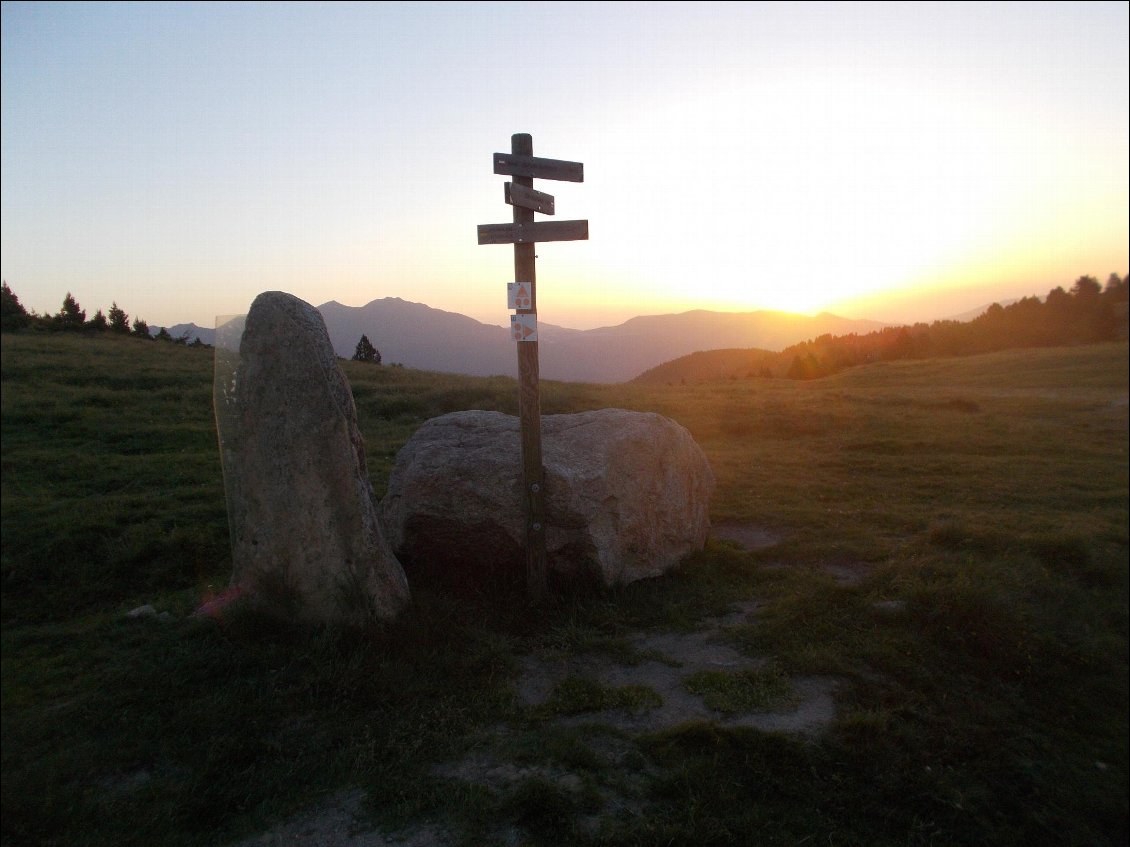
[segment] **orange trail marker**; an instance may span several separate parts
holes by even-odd
[[[511,335],[513,340],[520,342],[537,342],[537,326],[536,315],[528,314],[516,314],[511,316]]]
[[[530,286],[528,283],[512,282],[507,284],[508,292],[508,309],[516,311],[522,311],[532,309],[532,299]]]

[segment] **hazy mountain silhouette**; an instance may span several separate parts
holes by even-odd
[[[543,378],[569,381],[622,382],[664,361],[696,351],[724,347],[757,347],[775,350],[826,333],[868,332],[884,325],[878,322],[850,320],[827,314],[810,317],[774,312],[724,313],[699,310],[684,313],[637,317],[619,325],[588,330],[577,330],[539,322],[540,373]],[[484,324],[468,317],[395,298],[384,298],[356,308],[333,302],[320,305],[334,349],[343,357],[351,356],[362,333],[378,348],[385,364],[397,362],[412,368],[478,375],[517,375],[516,351],[507,327]]]
[[[317,306],[324,318],[333,347],[339,356],[350,358],[361,336],[365,334],[380,353],[384,364],[398,363],[417,369],[479,375],[510,375],[516,373],[516,363],[508,328],[484,324],[461,314],[444,311],[398,298],[383,298],[359,307],[349,307],[334,301]]]
[[[698,351],[725,348],[760,348],[774,351],[823,334],[866,333],[885,325],[879,322],[847,319],[825,313],[811,317],[771,311],[731,313],[696,310],[683,313],[635,317],[619,325],[580,331],[539,321],[539,357],[541,378],[567,381],[624,382],[659,364]],[[508,327],[484,324],[469,317],[397,298],[382,298],[356,308],[331,301],[318,306],[337,354],[345,359],[351,357],[362,334],[368,337],[386,364],[398,363],[417,369],[485,376],[517,376],[517,357]],[[168,327],[168,334],[213,345],[216,331],[189,323]]]
[[[193,343],[198,339],[202,344],[213,345],[216,331],[212,328],[201,327],[193,323],[184,323],[165,328],[173,339],[185,338],[188,343]],[[160,327],[150,327],[150,334],[154,336],[160,331]]]

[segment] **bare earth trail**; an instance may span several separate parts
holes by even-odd
[[[763,668],[769,659],[740,653],[726,637],[726,629],[748,623],[758,614],[759,600],[735,603],[725,615],[705,620],[692,632],[638,631],[626,637],[627,649],[567,656],[545,652],[522,656],[515,684],[516,698],[532,717],[525,727],[499,724],[474,739],[468,756],[436,766],[432,774],[459,787],[502,794],[533,778],[569,793],[586,790],[599,796],[599,810],[575,821],[578,829],[596,834],[605,818],[631,816],[656,776],[635,744],[635,737],[690,723],[712,722],[717,725],[816,737],[835,719],[837,680],[829,677],[793,677],[788,680],[792,693],[764,710],[725,713],[713,710],[685,684],[690,677],[705,672],[735,673]],[[230,847],[301,845],[308,847],[448,847],[459,843],[458,835],[437,824],[425,821],[395,832],[381,832],[365,821],[363,792],[344,792],[296,817]],[[594,682],[607,690],[649,690],[658,696],[639,708],[615,708],[564,714],[545,709],[561,682],[578,679]],[[547,733],[577,750],[598,767],[580,772],[561,765],[531,762],[527,751],[542,746]],[[772,546],[781,540],[772,533],[752,526],[722,525],[715,528],[714,536],[754,549]],[[522,844],[520,830],[499,830],[493,838],[502,844]],[[855,582],[861,574],[831,567],[828,571],[841,583]]]

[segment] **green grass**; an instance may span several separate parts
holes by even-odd
[[[26,333],[2,335],[2,835],[4,845],[210,845],[253,834],[335,792],[360,787],[377,822],[439,821],[466,844],[497,844],[511,833],[528,844],[1124,844],[1128,834],[1128,582],[1127,347],[1125,343],[868,366],[812,382],[749,380],[676,387],[543,384],[543,412],[552,413],[615,406],[661,412],[685,425],[704,449],[719,480],[711,516],[777,531],[783,543],[755,553],[715,540],[666,577],[531,608],[518,596],[456,600],[422,584],[394,626],[365,632],[302,631],[240,614],[221,624],[190,617],[202,597],[225,586],[232,566],[211,401],[211,351],[128,339]],[[606,653],[631,661],[630,634],[646,627],[683,631],[750,598],[762,604],[752,621],[727,629],[734,644],[771,662],[779,680],[814,673],[837,677],[837,719],[818,740],[696,723],[637,737],[557,727],[516,703],[514,687],[522,656]],[[515,411],[515,383],[344,363],[354,390],[375,489],[382,492],[398,449],[425,418],[466,407]],[[625,691],[574,680],[558,688],[554,715],[648,706],[650,689]],[[461,782],[436,776],[435,766],[486,749],[530,772],[506,786]],[[747,679],[699,679],[736,712],[749,708]],[[168,621],[126,619],[123,613],[146,602],[172,614]],[[855,582],[836,582],[830,565],[859,574]]]
[[[634,685],[615,687],[606,686],[588,677],[582,676],[570,676],[558,683],[550,694],[544,710],[549,715],[571,715],[617,709],[635,713],[645,712],[662,705],[662,699],[654,690],[646,686]]]
[[[683,682],[688,691],[701,697],[708,708],[726,715],[731,715],[762,711],[784,706],[795,700],[791,683],[777,666],[739,671],[702,671],[694,674]]]

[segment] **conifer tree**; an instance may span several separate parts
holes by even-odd
[[[27,311],[7,283],[3,281],[0,296],[0,328],[5,330],[22,328],[27,325],[28,321]]]
[[[129,315],[114,302],[111,307],[108,314],[110,329],[115,332],[126,334],[130,333]]]
[[[69,291],[65,297],[60,311],[56,315],[56,322],[63,329],[81,329],[86,321],[86,314]]]
[[[367,362],[377,364],[381,364],[381,354],[372,344],[369,340],[366,335],[362,335],[355,349],[355,352],[352,358],[355,361]]]

